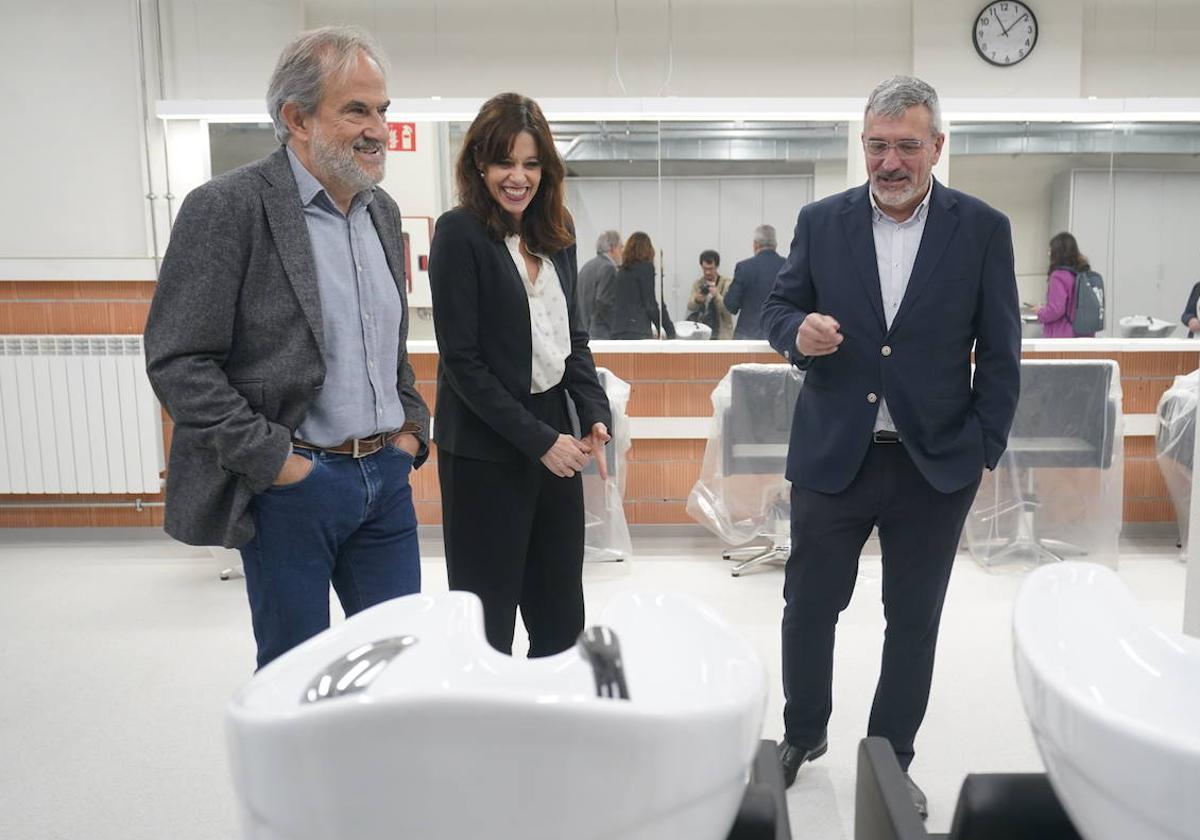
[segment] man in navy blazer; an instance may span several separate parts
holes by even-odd
[[[777,275],[785,260],[776,252],[777,238],[775,227],[769,225],[761,225],[755,229],[753,240],[754,257],[736,263],[733,279],[725,296],[725,305],[729,312],[738,315],[733,338],[740,339],[761,340],[764,336],[761,322],[762,306],[774,283]]]
[[[853,591],[860,551],[875,525],[881,541],[886,628],[881,669],[867,733],[888,738],[906,772],[913,757],[915,736],[927,708],[941,610],[961,530],[985,468],[994,468],[1005,448],[1019,393],[1020,326],[1010,226],[1007,217],[979,200],[936,183],[931,174],[944,145],[936,92],[917,78],[895,77],[880,84],[867,100],[862,137],[870,183],[801,208],[789,257],[763,309],[763,324],[770,344],[807,373],[795,410],[786,473],[792,484],[792,552],[786,567],[782,629],[785,737],[779,752],[789,786],[802,763],[824,754],[830,713],[834,628]],[[909,778],[913,801],[924,816],[926,798]]]

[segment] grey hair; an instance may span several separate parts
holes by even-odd
[[[620,236],[618,232],[614,230],[607,230],[600,234],[596,242],[596,254],[601,255],[606,254],[622,244]]]
[[[897,75],[883,81],[871,92],[864,110],[864,120],[871,114],[888,117],[900,117],[907,108],[924,105],[930,111],[932,134],[941,134],[941,120],[940,107],[936,91],[927,83],[915,77]]]
[[[764,248],[769,248],[774,249],[777,245],[777,235],[774,226],[764,224],[757,227],[754,232],[753,241],[754,245]]]
[[[333,79],[346,77],[354,70],[360,51],[377,65],[386,78],[388,68],[381,49],[374,38],[361,29],[349,26],[330,26],[302,33],[286,46],[280,56],[269,83],[266,102],[274,127],[275,136],[282,145],[290,140],[290,132],[282,116],[282,109],[287,102],[296,102],[306,115],[316,111],[327,83]]]

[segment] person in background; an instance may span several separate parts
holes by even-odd
[[[764,337],[761,322],[762,305],[773,286],[777,275],[785,260],[776,250],[777,238],[775,227],[769,225],[761,225],[755,229],[752,244],[754,256],[736,264],[733,279],[724,298],[724,305],[729,312],[738,316],[733,334],[734,339],[758,340]]]
[[[654,260],[656,253],[650,237],[642,231],[635,231],[624,245],[620,266],[614,278],[615,293],[612,325],[613,329],[612,338],[625,340],[654,338],[663,322],[654,289]]]
[[[577,317],[575,245],[571,219],[564,205],[564,168],[545,118],[536,101],[508,92],[486,101],[467,131],[454,171],[459,205],[438,218],[429,263],[435,334],[440,353],[435,428],[449,589],[476,593],[483,603],[486,638],[496,650],[511,654],[517,608],[528,631],[530,657],[549,656],[572,647],[583,628],[584,501],[581,472],[593,457],[602,478],[607,476],[603,448],[610,437],[611,413],[588,347],[588,335]],[[575,438],[567,400],[573,401],[583,435]]]
[[[604,339],[611,338],[611,322],[614,298],[613,282],[622,251],[622,244],[619,233],[613,229],[601,233],[596,242],[596,255],[579,270],[577,295],[578,299],[578,318],[580,325],[587,329],[591,338]]]
[[[145,329],[147,371],[157,394],[174,421],[166,497],[166,533],[188,544],[236,546],[241,552],[260,667],[328,626],[331,582],[347,616],[388,599],[420,591],[419,549],[409,472],[427,458],[428,409],[416,389],[406,347],[408,316],[400,210],[380,187],[386,161],[388,96],[383,55],[369,36],[352,28],[325,28],[302,34],[284,49],[269,83],[267,103],[281,147],[265,158],[213,179],[187,195],[174,225]]]
[[[1200,318],[1197,311],[1198,301],[1200,298],[1200,283],[1196,283],[1193,287],[1189,295],[1180,321],[1188,328],[1188,338],[1194,337],[1197,332],[1200,332]]]
[[[800,209],[790,253],[763,308],[763,327],[773,348],[807,373],[796,407],[785,470],[791,485],[791,552],[785,570],[782,636],[785,735],[779,753],[788,786],[802,765],[825,754],[831,712],[835,628],[853,593],[861,549],[876,526],[882,550],[882,599],[886,622],[880,671],[866,733],[888,739],[904,772],[911,800],[922,817],[928,812],[925,795],[907,773],[929,699],[940,618],[963,525],[985,469],[994,469],[1005,449],[1019,394],[1020,326],[1010,223],[1004,215],[974,197],[941,185],[931,174],[945,143],[936,91],[922,80],[898,75],[879,84],[868,98],[861,135],[869,182]]]
[[[719,274],[720,254],[714,250],[703,250],[699,258],[702,275],[693,283],[687,307],[688,319],[707,324],[712,328],[712,340],[733,338],[733,319],[723,300],[730,284],[730,279]]]
[[[1074,236],[1066,232],[1057,233],[1050,241],[1046,304],[1036,309],[1036,317],[1043,325],[1043,338],[1091,337],[1095,333],[1077,333],[1071,322],[1075,304],[1076,273],[1091,269],[1087,258],[1080,253]]]

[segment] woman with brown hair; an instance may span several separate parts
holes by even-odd
[[[434,440],[437,444],[446,558],[450,589],[474,592],[483,600],[486,636],[494,648],[510,654],[518,606],[528,632],[530,657],[555,654],[573,645],[584,624],[582,573],[584,514],[581,471],[593,456],[603,476],[611,416],[606,396],[598,380],[584,327],[575,320],[576,257],[572,223],[564,205],[564,168],[540,107],[527,97],[505,92],[486,102],[466,133],[455,171],[459,206],[441,216],[434,232],[429,263],[435,332],[440,352]],[[584,437],[573,437],[567,399],[574,403]]]
[[[1075,295],[1076,273],[1091,270],[1087,258],[1080,253],[1075,237],[1067,232],[1061,232],[1051,238],[1049,248],[1049,262],[1046,304],[1036,310],[1036,316],[1043,324],[1043,338],[1092,336],[1094,333],[1076,333],[1072,321],[1076,304]]]
[[[654,269],[653,262],[656,253],[650,238],[646,233],[639,231],[632,233],[624,247],[621,263],[614,280],[614,308],[612,321],[613,339],[649,339],[655,337],[655,332],[660,326],[660,314],[654,292]]]

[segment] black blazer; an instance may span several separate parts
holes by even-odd
[[[265,158],[217,177],[189,193],[178,213],[145,328],[147,371],[155,392],[175,422],[167,475],[165,529],[174,538],[192,545],[240,546],[255,534],[250,505],[254,495],[268,489],[291,450],[291,437],[322,388],[326,372],[322,308],[309,234],[286,149],[281,147]],[[378,187],[368,207],[404,308],[398,340],[397,390],[407,420],[428,428],[428,409],[416,389],[406,346],[409,319],[399,207]],[[427,457],[426,432],[421,432],[417,466]]]
[[[907,452],[926,480],[941,493],[950,493],[978,480],[984,466],[994,468],[1005,449],[1019,394],[1020,324],[1010,224],[1004,215],[975,198],[934,182],[924,229],[907,289],[890,328],[886,325],[872,229],[872,208],[865,185],[808,205],[800,211],[789,256],[763,309],[763,327],[772,346],[808,372],[794,413],[786,475],[793,483],[818,492],[837,493],[849,486],[868,452],[880,397],[884,397]],[[833,354],[802,358],[794,347],[799,325],[810,311],[837,318],[844,340]],[[971,377],[971,348],[977,365]]]
[[[1189,295],[1183,312],[1181,317],[1181,321],[1186,328],[1190,319],[1198,315],[1197,308],[1198,300],[1200,300],[1200,283],[1196,283],[1193,287]],[[1193,333],[1189,330],[1187,338],[1193,338]]]
[[[611,324],[613,339],[646,339],[655,337],[650,326],[660,327],[659,309],[654,292],[654,265],[650,262],[639,262],[628,268],[622,267],[618,269],[613,282],[614,302]]]
[[[753,257],[737,263],[732,281],[724,297],[724,305],[731,314],[739,314],[733,335],[733,339],[762,339],[761,312],[763,303],[773,286],[777,275],[784,262],[784,258],[771,248],[761,251]]]
[[[538,459],[554,444],[559,432],[530,413],[532,344],[528,299],[524,284],[504,242],[489,238],[485,225],[468,211],[458,207],[442,215],[436,225],[429,262],[435,332],[439,350],[438,387],[434,418],[434,441],[451,454],[491,461]],[[612,427],[610,408],[588,348],[588,334],[577,318],[575,246],[550,255],[566,297],[572,352],[567,359],[563,383],[573,402],[585,435],[596,421]]]

